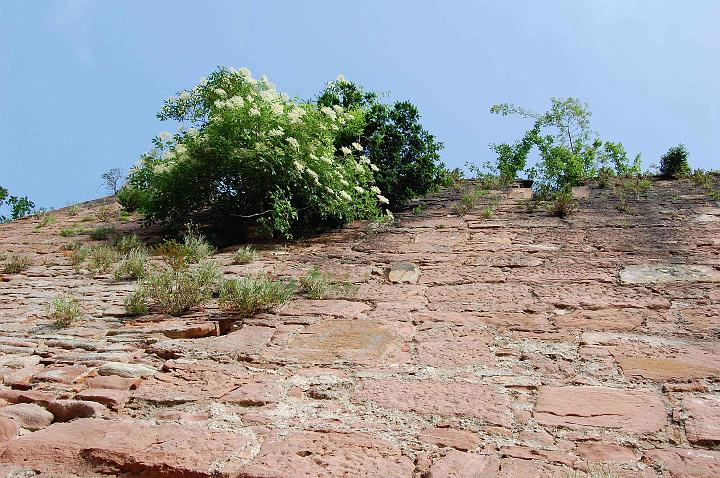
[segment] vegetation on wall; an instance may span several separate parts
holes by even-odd
[[[411,199],[428,193],[448,182],[447,172],[438,155],[444,146],[421,125],[419,112],[416,106],[407,101],[398,101],[392,104],[386,104],[379,101],[379,95],[374,92],[367,92],[360,86],[340,76],[337,80],[328,83],[317,100],[318,106],[325,107],[361,108],[364,113],[365,123],[361,135],[361,142],[364,146],[363,152],[375,166],[375,181],[393,206],[401,206]],[[337,138],[336,146],[341,147],[349,147],[354,138],[342,135]]]
[[[660,175],[665,178],[679,178],[688,176],[691,172],[688,160],[689,153],[688,152],[683,144],[680,144],[669,149],[661,158],[659,169]]]
[[[0,207],[6,206],[9,210],[9,216],[0,214],[0,223],[18,219],[30,215],[35,208],[35,204],[26,197],[22,197],[11,195],[7,189],[1,186],[0,187]]]
[[[247,69],[219,68],[197,85],[167,100],[158,115],[161,120],[173,120],[182,123],[176,134],[164,133],[154,138],[152,150],[143,156],[131,171],[127,183],[120,192],[120,198],[142,212],[148,222],[162,221],[177,226],[189,221],[218,224],[255,221],[268,233],[288,237],[306,230],[341,225],[350,220],[381,215],[388,201],[376,184],[373,172],[378,168],[364,153],[365,147],[359,143],[365,122],[365,112],[361,107],[322,106],[289,98],[287,94],[280,94],[267,78],[255,79]],[[354,139],[350,146],[336,147],[338,138]]]
[[[491,109],[492,113],[504,116],[515,115],[533,120],[533,126],[519,140],[512,144],[504,143],[490,145],[497,155],[496,168],[502,179],[508,181],[515,180],[519,172],[524,171],[536,182],[536,189],[548,192],[558,192],[579,184],[583,181],[595,177],[602,171],[620,176],[640,174],[640,154],[631,163],[622,144],[603,140],[590,126],[590,118],[592,114],[587,105],[574,98],[552,98],[550,109],[542,113],[533,112],[522,107],[510,104],[496,104]],[[539,160],[534,166],[526,169],[528,154],[535,146],[538,150]]]

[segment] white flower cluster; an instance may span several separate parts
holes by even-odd
[[[332,131],[337,131],[351,120],[353,113],[338,105],[319,108],[311,103],[300,103],[289,98],[285,93],[279,94],[275,86],[264,75],[256,81],[248,68],[226,69],[202,79],[193,89],[184,91],[166,101],[162,112],[184,118],[199,118],[208,123],[182,131],[175,140],[171,133],[161,133],[158,138],[164,147],[150,154],[151,162],[140,164],[137,168],[151,166],[154,174],[164,174],[173,170],[177,163],[188,158],[188,145],[206,142],[208,129],[218,122],[234,121],[233,126],[245,132],[236,150],[255,151],[258,156],[257,161],[283,161],[287,171],[318,189],[318,195],[325,202],[347,206],[361,196],[373,194],[381,205],[389,202],[372,182],[372,172],[379,169],[363,154],[365,149],[358,141],[335,150]],[[341,74],[336,81],[345,82]],[[202,111],[203,105],[214,107]],[[194,107],[201,114],[194,114]]]

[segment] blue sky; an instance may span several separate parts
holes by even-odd
[[[256,75],[265,74],[289,95],[310,98],[340,73],[370,89],[390,92],[390,99],[409,99],[419,106],[425,126],[446,144],[442,159],[451,167],[493,159],[487,143],[514,140],[522,134],[525,122],[491,115],[488,110],[493,103],[512,102],[543,110],[552,96],[577,96],[591,105],[594,127],[604,138],[623,142],[630,154],[642,153],[646,167],[675,143],[686,143],[693,167],[720,168],[720,29],[720,3],[716,0],[671,1],[627,0],[568,1],[392,0],[339,1],[335,0],[179,1],[0,0],[0,184],[17,194],[30,196],[40,206],[58,206],[103,195],[99,175],[113,167],[128,168],[149,146],[153,135],[168,128],[154,117],[164,98],[192,85],[218,65],[247,66]]]

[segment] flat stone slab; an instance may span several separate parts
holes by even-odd
[[[422,475],[431,478],[465,478],[496,477],[499,469],[500,461],[497,456],[468,453],[452,450],[443,457],[434,463],[427,475]]]
[[[684,380],[720,377],[720,367],[714,365],[711,360],[700,361],[698,356],[685,354],[674,357],[659,357],[627,356],[617,355],[616,359],[624,374],[628,376],[636,376],[654,380]]]
[[[401,353],[402,340],[393,331],[390,327],[379,322],[368,320],[353,320],[331,319],[307,327],[284,349],[276,353],[276,356],[312,363],[333,363],[339,361],[359,363],[368,363],[397,362],[407,360],[406,354]]]
[[[492,424],[509,427],[511,425],[509,417],[510,406],[507,396],[499,393],[494,386],[463,382],[443,382],[436,380],[397,381],[393,380],[362,380],[360,389],[353,395],[356,400],[366,400],[391,411],[412,412],[424,415],[455,416],[465,416],[483,420]]]
[[[667,424],[667,411],[658,393],[651,390],[638,389],[630,390],[597,386],[576,386],[558,387],[546,386],[540,388],[533,415],[538,422],[545,425],[575,427],[584,426],[610,428],[632,433],[648,433],[658,431]]]
[[[356,318],[363,317],[371,307],[363,302],[359,302],[343,300],[320,300],[298,299],[291,302],[279,311],[280,315],[301,316],[305,315],[310,316],[330,316],[344,318]]]
[[[685,428],[688,439],[691,443],[698,444],[708,444],[720,442],[720,398],[714,396],[692,397],[686,397],[683,401],[683,410],[687,417],[685,421]]]
[[[669,264],[644,264],[642,265],[632,265],[624,267],[619,273],[621,283],[630,284],[665,283],[678,282],[720,282],[720,272],[711,266],[701,265]]]
[[[430,427],[421,432],[418,437],[423,442],[435,445],[439,447],[451,447],[463,451],[468,451],[483,443],[479,435],[470,431],[450,428]]]
[[[703,449],[693,449],[669,448],[667,449],[657,449],[645,451],[643,461],[649,465],[659,466],[668,472],[670,477],[686,478],[717,478],[720,474],[720,451],[715,451]]]
[[[300,431],[291,433],[286,437],[279,437],[265,441],[258,455],[251,464],[244,468],[239,476],[248,477],[278,478],[295,477],[370,477],[379,478],[412,476],[415,466],[410,459],[402,455],[398,448],[370,434],[355,432],[346,433],[328,432]]]
[[[0,462],[31,467],[53,476],[75,474],[81,476],[99,473],[154,477],[167,476],[203,478],[237,476],[240,466],[251,457],[251,451],[254,441],[246,436],[234,433],[204,429],[195,429],[172,425],[153,426],[137,421],[79,419],[71,422],[55,424],[45,429],[8,442],[5,450],[0,456]]]
[[[420,277],[420,269],[416,264],[408,262],[396,262],[386,269],[385,273],[388,280],[394,283],[403,283],[416,284]]]
[[[132,395],[134,399],[150,403],[169,405],[200,401],[225,401],[255,406],[268,404],[277,401],[281,394],[280,384],[283,378],[267,374],[249,373],[232,367],[232,365],[220,364],[210,361],[199,361],[192,364],[172,365],[172,370],[154,375],[143,382]]]

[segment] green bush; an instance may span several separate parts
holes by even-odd
[[[76,242],[71,245],[70,251],[71,249],[70,257],[71,263],[75,266],[75,270],[79,271],[82,266],[89,256],[92,248],[90,246],[84,245]]]
[[[590,112],[587,105],[574,98],[551,98],[551,109],[540,114],[512,104],[499,104],[492,107],[490,112],[501,116],[515,115],[533,120],[533,127],[527,131],[520,140],[511,145],[506,143],[490,145],[497,155],[495,168],[504,182],[516,180],[518,172],[525,170],[530,178],[535,180],[534,189],[545,190],[549,193],[559,193],[588,179],[593,178],[604,168],[604,173],[612,172],[620,176],[640,174],[640,155],[636,156],[632,166],[622,144],[602,140],[590,127]],[[534,167],[526,169],[527,156],[535,146],[538,150],[540,158]]]
[[[80,234],[82,232],[78,229],[74,228],[64,228],[59,231],[59,235],[63,237],[72,237]]]
[[[661,157],[660,168],[660,175],[665,178],[680,178],[690,175],[691,171],[688,161],[689,154],[684,145],[680,144],[671,148]]]
[[[183,126],[175,135],[164,133],[154,138],[152,150],[141,158],[131,171],[127,184],[119,193],[121,204],[125,196],[132,196],[148,222],[162,221],[177,226],[189,221],[227,226],[249,221],[256,221],[268,232],[288,237],[305,228],[338,225],[359,217],[370,217],[379,213],[378,192],[375,188],[370,161],[349,148],[335,150],[335,138],[341,135],[359,137],[364,123],[362,110],[324,107],[289,99],[286,94],[279,94],[267,78],[254,79],[247,69],[220,68],[193,88],[167,100],[158,116],[162,120],[177,120]]]
[[[365,113],[365,122],[362,132],[363,152],[374,167],[376,184],[384,193],[389,203],[395,207],[402,205],[412,198],[423,195],[435,190],[441,185],[450,185],[456,176],[448,172],[440,161],[439,153],[444,145],[421,126],[419,113],[416,106],[406,101],[396,102],[392,105],[379,103],[377,93],[367,92],[357,85],[340,77],[336,80],[328,83],[318,99],[318,105],[325,107],[361,108]],[[336,146],[350,148],[358,141],[348,136],[338,135]]]
[[[115,280],[130,280],[144,278],[147,274],[147,266],[148,256],[145,250],[141,248],[137,248],[129,251],[122,257],[114,274]]]
[[[208,258],[214,253],[215,249],[207,242],[205,238],[195,233],[189,233],[184,236],[182,244],[174,240],[166,240],[155,247],[155,252],[161,255],[167,264],[174,270],[179,270]]]
[[[233,264],[247,264],[257,259],[259,255],[255,249],[250,246],[240,247],[234,254],[233,257]]]
[[[488,194],[489,190],[478,188],[474,188],[462,195],[458,204],[454,205],[453,212],[462,217],[475,207],[480,200]]]
[[[211,298],[221,274],[216,264],[211,261],[205,261],[190,269],[177,270],[169,269],[148,276],[139,283],[139,287],[126,301],[126,310],[135,316],[148,310],[150,304],[154,305],[160,312],[175,316],[182,315],[193,307],[201,305]]]
[[[551,215],[562,218],[572,213],[577,207],[577,201],[573,198],[572,190],[569,188],[564,190],[553,193],[548,204],[548,210]]]
[[[141,249],[145,249],[144,245],[137,235],[133,234],[128,234],[116,238],[114,242],[114,246],[119,253],[123,254],[127,254],[135,250]]]
[[[124,305],[125,309],[128,315],[137,316],[147,315],[149,312],[149,307],[148,300],[145,289],[139,288],[125,298]]]
[[[123,208],[126,211],[131,213],[137,210],[141,203],[142,196],[142,192],[138,189],[128,185],[125,185],[116,193],[116,199]]]
[[[92,274],[103,274],[109,272],[120,259],[120,255],[116,249],[107,245],[90,246],[86,245],[75,244],[71,250],[70,259],[78,273],[84,265]]]
[[[87,268],[91,273],[96,274],[100,273],[101,274],[108,273],[121,257],[114,248],[104,245],[98,246],[90,247],[87,259]]]
[[[35,204],[26,197],[21,197],[10,195],[7,189],[0,186],[0,207],[5,206],[9,207],[10,211],[10,216],[5,216],[0,213],[0,223],[12,220],[16,220],[31,214],[35,207]]]
[[[357,289],[355,285],[347,281],[339,282],[335,280],[331,274],[322,271],[316,267],[312,267],[307,273],[300,277],[300,292],[311,299],[323,299],[333,297],[348,297],[354,295]]]
[[[53,320],[56,327],[63,328],[70,326],[74,322],[81,317],[82,313],[80,305],[75,299],[58,296],[53,299],[51,304],[48,309],[48,316]]]
[[[228,279],[222,282],[220,289],[220,308],[244,315],[252,315],[270,310],[283,304],[292,296],[295,290],[295,284],[276,280],[274,280],[266,276],[258,276],[254,277],[246,277],[239,279]]]
[[[36,229],[45,227],[46,226],[54,224],[56,221],[56,217],[52,215],[49,210],[42,209],[34,212],[36,218],[38,218],[39,222],[36,226]]]

